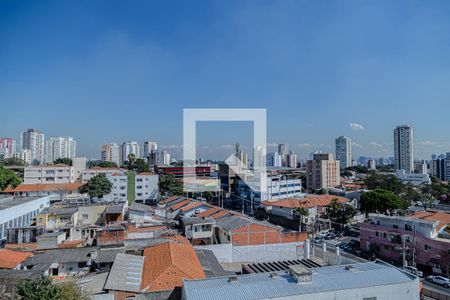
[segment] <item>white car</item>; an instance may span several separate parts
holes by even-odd
[[[443,286],[447,288],[450,288],[450,279],[447,278],[442,276],[434,276],[432,275],[427,277],[427,280],[433,283]]]
[[[404,270],[410,273],[419,277],[423,277],[423,272],[418,270],[417,268],[410,266],[408,266],[404,268]]]

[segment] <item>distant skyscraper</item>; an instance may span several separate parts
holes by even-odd
[[[16,151],[16,141],[12,138],[0,138],[0,158],[2,157],[6,159],[6,158],[10,158],[13,157]]]
[[[44,135],[43,133],[34,129],[29,129],[21,134],[21,144],[22,150],[30,150],[31,154],[31,161],[38,164],[44,162],[44,154],[45,150]]]
[[[283,167],[287,167],[288,165],[288,153],[289,155],[288,149],[288,145],[286,144],[278,144],[278,153],[281,159],[281,164]]]
[[[282,166],[281,157],[277,152],[270,152],[272,153],[268,153],[267,156],[266,160],[267,162],[267,166],[274,167],[280,167]]]
[[[158,146],[156,142],[150,141],[145,141],[144,144],[144,152],[143,156],[148,159],[149,156],[152,151],[154,152],[158,150]]]
[[[352,142],[350,138],[343,136],[339,136],[341,137],[336,138],[335,143],[336,156],[336,160],[340,160],[340,167],[342,171],[346,168],[347,168],[352,166]]]
[[[166,165],[170,165],[171,155],[165,150],[163,150],[160,155],[161,160],[161,164]]]
[[[113,162],[117,164],[117,166],[120,166],[120,148],[118,144],[116,143],[109,143],[111,144],[106,144],[102,145],[101,152],[101,160],[104,161]]]
[[[394,163],[396,170],[405,170],[406,173],[412,173],[414,169],[413,141],[413,128],[407,125],[403,125],[397,127],[394,131],[394,146],[395,156]]]
[[[286,166],[290,168],[296,168],[297,166],[297,156],[294,151],[291,150],[289,154],[287,156],[287,162]]]
[[[19,151],[14,154],[14,157],[20,159],[24,161],[28,164],[31,164],[32,162],[31,155],[31,151],[27,149],[22,149],[24,150]]]
[[[51,163],[52,162],[59,158],[68,158],[73,159],[76,155],[76,141],[71,137],[51,137],[46,141],[45,162]]]
[[[129,142],[124,142],[122,145],[122,154],[121,165],[123,165],[126,160],[127,162],[129,154],[132,154],[137,158],[141,157],[140,156],[140,149],[139,144],[135,141],[127,141]]]

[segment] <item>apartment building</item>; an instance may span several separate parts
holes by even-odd
[[[68,158],[73,159],[76,155],[76,141],[71,137],[50,137],[45,144],[45,162],[50,163],[60,158]]]
[[[318,153],[313,155],[313,159],[307,161],[307,168],[306,172],[307,184],[307,188],[311,190],[328,189],[333,188],[340,185],[340,162],[334,159],[333,154],[329,153],[321,154],[323,153]]]
[[[0,158],[4,158],[5,159],[13,157],[16,152],[16,141],[12,138],[0,138]]]
[[[24,184],[40,184],[73,183],[74,181],[74,167],[62,164],[58,164],[56,165],[45,165],[29,166],[25,167],[24,172]]]
[[[101,147],[101,160],[103,161],[112,162],[116,163],[117,166],[120,166],[120,148],[118,144],[116,143],[112,143],[108,144],[103,144]]]
[[[156,201],[159,194],[158,184],[159,180],[159,176],[152,173],[140,173],[135,176],[135,201],[142,203],[148,203]]]
[[[414,169],[413,134],[413,130],[411,126],[405,125],[401,125],[394,129],[394,162],[396,170],[405,170],[406,173],[413,173]]]
[[[98,167],[94,167],[92,168],[83,170],[82,173],[82,182],[85,183],[95,176],[98,175],[103,174],[107,176],[111,176],[115,174],[124,175],[127,171],[127,169],[123,168],[116,167],[106,168]]]
[[[21,134],[21,146],[23,150],[30,150],[31,154],[31,161],[38,164],[44,162],[45,145],[44,138],[44,134],[37,130],[33,129],[29,129]]]

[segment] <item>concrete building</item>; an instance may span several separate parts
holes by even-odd
[[[16,141],[12,138],[0,138],[0,158],[1,158],[5,159],[14,157],[14,156],[16,152]]]
[[[26,149],[22,149],[24,150],[19,151],[14,154],[14,157],[23,160],[26,164],[30,164],[32,163],[32,159],[31,150]]]
[[[377,164],[376,165],[376,160],[372,159],[369,159],[367,162],[367,168],[370,170],[376,170]]]
[[[145,141],[144,144],[144,158],[148,158],[151,153],[154,152],[158,151],[158,144],[156,142],[152,141]]]
[[[25,227],[30,226],[37,214],[45,208],[49,207],[50,203],[50,197],[45,196],[43,197],[29,197],[15,198],[13,197],[0,199],[0,240],[6,239],[6,235],[7,229],[15,227]]]
[[[24,172],[24,184],[42,184],[65,183],[74,183],[74,167],[62,164],[58,164],[56,165],[49,165],[29,166],[25,167]]]
[[[322,300],[334,299],[339,300],[357,299],[370,300],[401,300],[420,299],[420,278],[378,260],[373,262],[310,268],[300,265],[293,265],[286,271],[267,273],[258,273],[245,275],[213,278],[195,280],[183,279],[182,300],[193,300],[214,299],[218,300],[233,299],[245,300],[250,299],[290,299],[307,300],[311,299]]]
[[[340,161],[340,165],[341,171],[342,171],[347,168],[352,166],[352,140],[349,138],[345,136],[341,136],[335,139],[335,148],[336,160]]]
[[[425,160],[420,160],[422,161],[415,161],[414,164],[414,173],[419,174],[428,174],[428,170],[427,163]]]
[[[85,183],[95,176],[101,174],[103,174],[107,176],[107,177],[115,174],[124,175],[127,171],[127,169],[123,168],[116,167],[106,168],[98,167],[94,167],[92,168],[83,170],[82,173],[82,182]]]
[[[112,175],[108,175],[106,176],[108,180],[112,183],[112,188],[110,193],[106,195],[103,196],[103,200],[110,202],[117,202],[121,203],[125,202],[126,203],[128,198],[127,195],[128,186],[127,183],[127,175],[114,174]]]
[[[155,174],[151,173],[140,173],[135,176],[135,202],[148,203],[155,202],[159,195],[159,187],[158,189],[159,176]]]
[[[171,157],[170,153],[169,153],[165,150],[163,150],[160,155],[161,161],[160,161],[162,165],[170,165]]]
[[[294,151],[291,150],[287,156],[286,161],[287,159],[286,166],[287,167],[292,168],[296,168],[297,166],[297,156]]]
[[[87,161],[86,157],[75,157],[73,158],[72,159],[72,166],[74,170],[74,181],[81,181],[83,172],[86,169],[87,165]]]
[[[44,140],[44,134],[41,132],[34,129],[29,129],[21,134],[21,146],[22,150],[30,150],[31,154],[31,159],[32,163],[40,164],[40,163],[44,162],[45,145]]]
[[[306,177],[307,179],[307,188],[313,190],[324,189],[328,189],[333,188],[340,185],[340,162],[334,159],[333,154],[329,153],[321,154],[323,153],[319,153],[313,155],[313,160],[308,160],[307,163]]]
[[[272,167],[281,167],[282,165],[281,156],[276,152],[271,152],[267,154],[266,163],[267,161],[267,166]]]
[[[119,167],[121,162],[120,149],[119,145],[116,143],[112,143],[108,144],[103,144],[101,148],[101,160],[103,161],[110,162],[114,162]]]
[[[419,269],[430,273],[432,272],[450,275],[450,214],[438,211],[423,211],[407,217],[393,216],[388,216],[376,214],[369,214],[368,222],[359,224],[361,248],[364,251],[373,251],[378,257],[401,264],[404,256],[405,263],[411,266],[415,266]]]
[[[68,158],[73,159],[76,155],[76,141],[71,137],[50,137],[45,144],[45,162],[50,163],[54,161],[59,158]]]
[[[408,125],[403,125],[397,127],[394,131],[394,163],[396,170],[405,170],[406,173],[413,173],[414,169],[413,141],[413,129]]]
[[[136,158],[140,158],[140,148],[139,144],[135,141],[127,141],[129,142],[124,142],[122,145],[121,165],[123,165],[126,160],[127,162],[129,154],[133,154],[135,157]]]
[[[410,183],[413,185],[418,186],[424,184],[431,184],[431,179],[429,175],[430,174],[424,174],[406,173],[405,170],[397,170],[396,175],[397,179],[398,179],[404,182]]]

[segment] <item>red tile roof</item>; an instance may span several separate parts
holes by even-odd
[[[206,205],[205,203],[201,202],[193,202],[185,206],[180,209],[182,212],[186,212],[192,209],[194,209],[198,207]]]
[[[64,183],[60,184],[21,184],[15,188],[13,188],[9,187],[4,190],[5,193],[26,192],[41,191],[75,191],[79,189],[79,187],[83,184],[79,183]]]
[[[190,279],[201,279],[205,278],[204,272],[197,256],[192,246],[188,244],[173,242],[168,242],[156,246],[145,248],[143,256],[145,257],[144,266],[141,284],[141,288],[150,292],[155,292],[171,290],[182,285],[183,278]]]
[[[203,217],[208,217],[220,211],[221,211],[221,209],[217,207],[212,207],[211,209],[201,212],[197,214],[196,213],[196,217],[205,218]]]
[[[438,231],[443,227],[450,223],[450,214],[445,212],[435,211],[421,211],[423,212],[418,212],[411,216],[411,218],[435,221],[439,221],[437,228]]]
[[[305,208],[311,208],[316,206],[321,207],[330,205],[333,199],[337,199],[339,203],[344,203],[350,201],[343,197],[331,195],[309,195],[302,198],[293,198],[277,200],[271,200],[263,201],[262,204],[266,206],[274,206],[290,208],[294,209],[302,207]]]
[[[187,199],[186,199],[182,201],[171,206],[170,205],[170,210],[174,211],[180,209],[182,207],[187,205],[191,203],[191,200]]]
[[[176,200],[177,199],[182,198],[179,196],[173,196],[169,197],[165,199],[164,198],[161,202],[165,204],[167,204],[171,202]]]
[[[32,252],[16,251],[8,249],[1,249],[0,252],[0,269],[13,269],[23,262],[24,261],[29,257],[30,257],[34,254]]]

